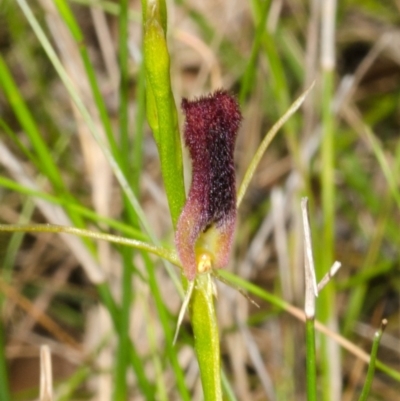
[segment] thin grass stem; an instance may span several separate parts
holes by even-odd
[[[247,189],[254,174],[265,152],[269,146],[272,141],[275,137],[279,130],[288,120],[300,107],[309,93],[313,89],[314,83],[296,99],[285,113],[272,127],[268,132],[259,146],[251,161],[251,162],[247,169],[242,182],[239,188],[237,196],[237,207],[239,208],[242,201],[246,193]]]
[[[80,28],[67,2],[63,0],[55,0],[56,5],[64,22],[68,27],[76,43],[80,53],[82,60],[92,92],[93,97],[107,138],[108,143],[114,156],[117,157],[117,147],[111,124],[110,118],[109,118],[103,96],[101,93],[93,66],[90,60],[87,48],[84,41],[84,37]]]
[[[317,383],[316,360],[315,337],[315,333],[314,318],[307,318],[305,323],[306,335],[306,369],[307,391],[307,401],[317,401]]]
[[[374,375],[377,357],[378,347],[379,349],[379,344],[383,334],[383,332],[387,324],[388,323],[386,319],[383,319],[381,325],[380,329],[375,333],[371,353],[370,360],[368,368],[367,374],[362,392],[359,398],[359,401],[367,401],[368,399]]]
[[[138,240],[130,239],[110,234],[95,232],[88,230],[71,227],[44,224],[40,225],[8,225],[0,224],[0,232],[28,232],[37,233],[42,232],[61,233],[72,234],[81,237],[91,238],[99,240],[103,240],[121,245],[124,245],[151,253],[160,257],[178,266],[180,266],[179,258],[174,250],[170,250],[149,244]]]
[[[77,203],[72,204],[66,199],[54,196],[41,191],[37,191],[26,186],[20,184],[13,180],[4,177],[0,177],[0,186],[17,192],[23,194],[28,195],[42,199],[54,204],[65,206],[69,203],[68,207],[76,213],[87,219],[96,223],[101,223],[105,224],[110,228],[117,230],[126,235],[142,241],[146,241],[150,238],[140,230],[132,227],[131,225],[106,217],[100,215],[88,208]]]

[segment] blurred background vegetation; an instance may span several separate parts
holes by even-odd
[[[383,317],[389,320],[378,354],[379,360],[399,374],[400,359],[400,1],[344,0],[326,11],[318,1],[282,0],[203,0],[179,0],[167,2],[172,87],[178,107],[183,96],[192,98],[222,87],[238,95],[244,117],[235,152],[238,183],[267,130],[286,111],[292,101],[315,80],[316,86],[299,113],[288,122],[263,158],[241,207],[234,254],[228,269],[298,307],[303,307],[304,291],[300,196],[309,196],[318,279],[339,259],[343,266],[317,303],[318,317],[332,329],[369,353],[373,334]],[[123,378],[130,400],[182,399],[176,383],[182,373],[191,400],[202,400],[197,364],[193,354],[190,323],[184,324],[177,346],[172,349],[166,340],[174,328],[181,300],[176,284],[178,273],[156,259],[102,242],[85,241],[72,245],[56,234],[0,234],[1,286],[0,366],[6,369],[12,400],[37,399],[39,380],[39,345],[51,345],[57,400],[109,400],[114,395],[123,339],[111,322],[113,315],[97,285],[105,280],[114,298],[129,317],[127,330],[134,348],[131,371]],[[128,206],[108,163],[91,134],[87,124],[48,57],[21,7],[24,1],[0,0],[0,223],[9,224],[32,222],[72,225],[143,239],[149,238]],[[120,51],[119,1],[68,0],[83,37],[71,36],[66,19],[51,0],[29,1],[29,7],[55,49],[79,98],[88,110],[93,126],[102,132],[109,147],[119,149],[118,161],[141,205],[154,236],[172,248],[173,234],[155,143],[145,120],[141,3],[136,0],[129,1],[128,71],[119,69]],[[262,301],[258,310],[229,287],[220,284],[217,304],[224,371],[237,400],[305,400],[304,323]],[[319,337],[318,344],[323,399],[350,401],[357,398],[365,378],[366,364],[351,353],[326,343],[326,336]],[[369,400],[396,400],[400,391],[397,376],[377,370]],[[91,89],[81,50],[85,49],[97,79],[107,118]],[[128,136],[123,134],[119,102],[125,101],[129,128]],[[190,163],[185,152],[185,178],[190,184]],[[129,266],[128,289],[122,266]],[[125,99],[119,91],[120,81],[124,84]]]

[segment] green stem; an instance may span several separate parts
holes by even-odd
[[[214,285],[212,276],[208,272],[197,276],[195,286],[192,295],[190,306],[191,317],[195,343],[195,348],[199,365],[204,396],[204,401],[222,401],[221,370],[220,352],[218,326],[214,304]]]
[[[317,401],[316,370],[316,361],[315,338],[315,334],[314,319],[306,319],[306,365],[307,387],[307,401]]]
[[[378,350],[380,341],[383,334],[383,331],[387,323],[386,318],[382,322],[382,327],[376,332],[374,337],[373,344],[371,352],[370,361],[368,368],[367,374],[362,392],[360,396],[359,401],[367,401],[369,393],[371,388],[375,370],[377,355]]]

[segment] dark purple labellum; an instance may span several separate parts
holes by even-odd
[[[176,244],[186,277],[191,281],[195,278],[200,258],[207,254],[213,267],[218,268],[224,267],[228,262],[234,234],[236,221],[236,196],[235,173],[233,155],[236,136],[242,118],[237,101],[227,91],[219,90],[214,93],[194,101],[182,100],[182,107],[186,117],[184,132],[184,139],[192,160],[192,182],[187,201],[179,218],[176,235]]]

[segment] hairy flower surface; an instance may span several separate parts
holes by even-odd
[[[213,267],[222,269],[228,262],[236,224],[236,196],[235,173],[233,156],[236,136],[242,118],[237,101],[227,91],[219,90],[214,93],[193,101],[183,99],[182,108],[186,116],[184,132],[184,139],[192,160],[192,182],[187,201],[183,209],[178,222],[175,241],[186,277],[190,280],[194,280],[198,271],[203,271]]]

